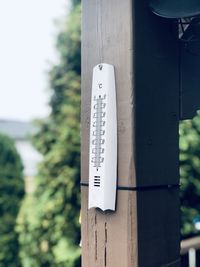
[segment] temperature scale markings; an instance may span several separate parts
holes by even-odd
[[[105,131],[103,129],[102,131],[102,126],[106,125],[105,124],[103,120],[102,122],[102,118],[105,116],[105,112],[102,111],[103,108],[105,108],[105,104],[102,102],[103,100],[100,95],[99,98],[95,98],[96,103],[94,107],[95,110],[94,117],[96,119],[93,125],[95,130],[94,130],[93,134],[96,138],[93,143],[95,145],[94,147],[93,154],[94,152],[94,157],[92,161],[94,163],[94,167],[98,168],[101,167],[101,163],[103,162],[104,158],[101,157],[101,153],[104,151],[101,146],[104,142],[104,139],[101,138],[103,134],[104,136]]]

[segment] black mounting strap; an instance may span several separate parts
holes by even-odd
[[[169,189],[167,190],[173,189],[180,188],[180,184],[172,184],[168,185],[160,185],[144,186],[129,187],[127,186],[117,186],[117,190],[130,191],[143,191],[160,190],[164,190]],[[84,187],[88,187],[89,185],[89,183],[85,182],[80,182],[80,185]]]

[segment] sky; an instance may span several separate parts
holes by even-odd
[[[56,62],[57,58],[55,47],[55,41],[58,30],[55,25],[54,20],[63,17],[66,13],[67,6],[70,0],[6,0],[0,2],[0,119],[9,119],[27,121],[37,118],[41,118],[48,115],[49,109],[47,104],[49,99],[47,72],[52,62]]]

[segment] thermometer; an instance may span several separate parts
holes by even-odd
[[[93,72],[92,92],[91,101],[90,139],[89,162],[89,208],[99,208],[103,210],[115,210],[116,202],[117,171],[117,123],[116,100],[115,75],[113,66],[108,64],[103,63],[94,67]]]

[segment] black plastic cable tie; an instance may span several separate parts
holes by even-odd
[[[179,188],[180,186],[180,184],[171,184],[169,185],[160,185],[144,186],[129,187],[127,186],[117,186],[117,190],[128,191],[141,191],[158,190],[162,190],[166,189],[171,190],[169,189]],[[88,187],[89,185],[89,183],[87,182],[80,182],[80,185],[84,187]]]

